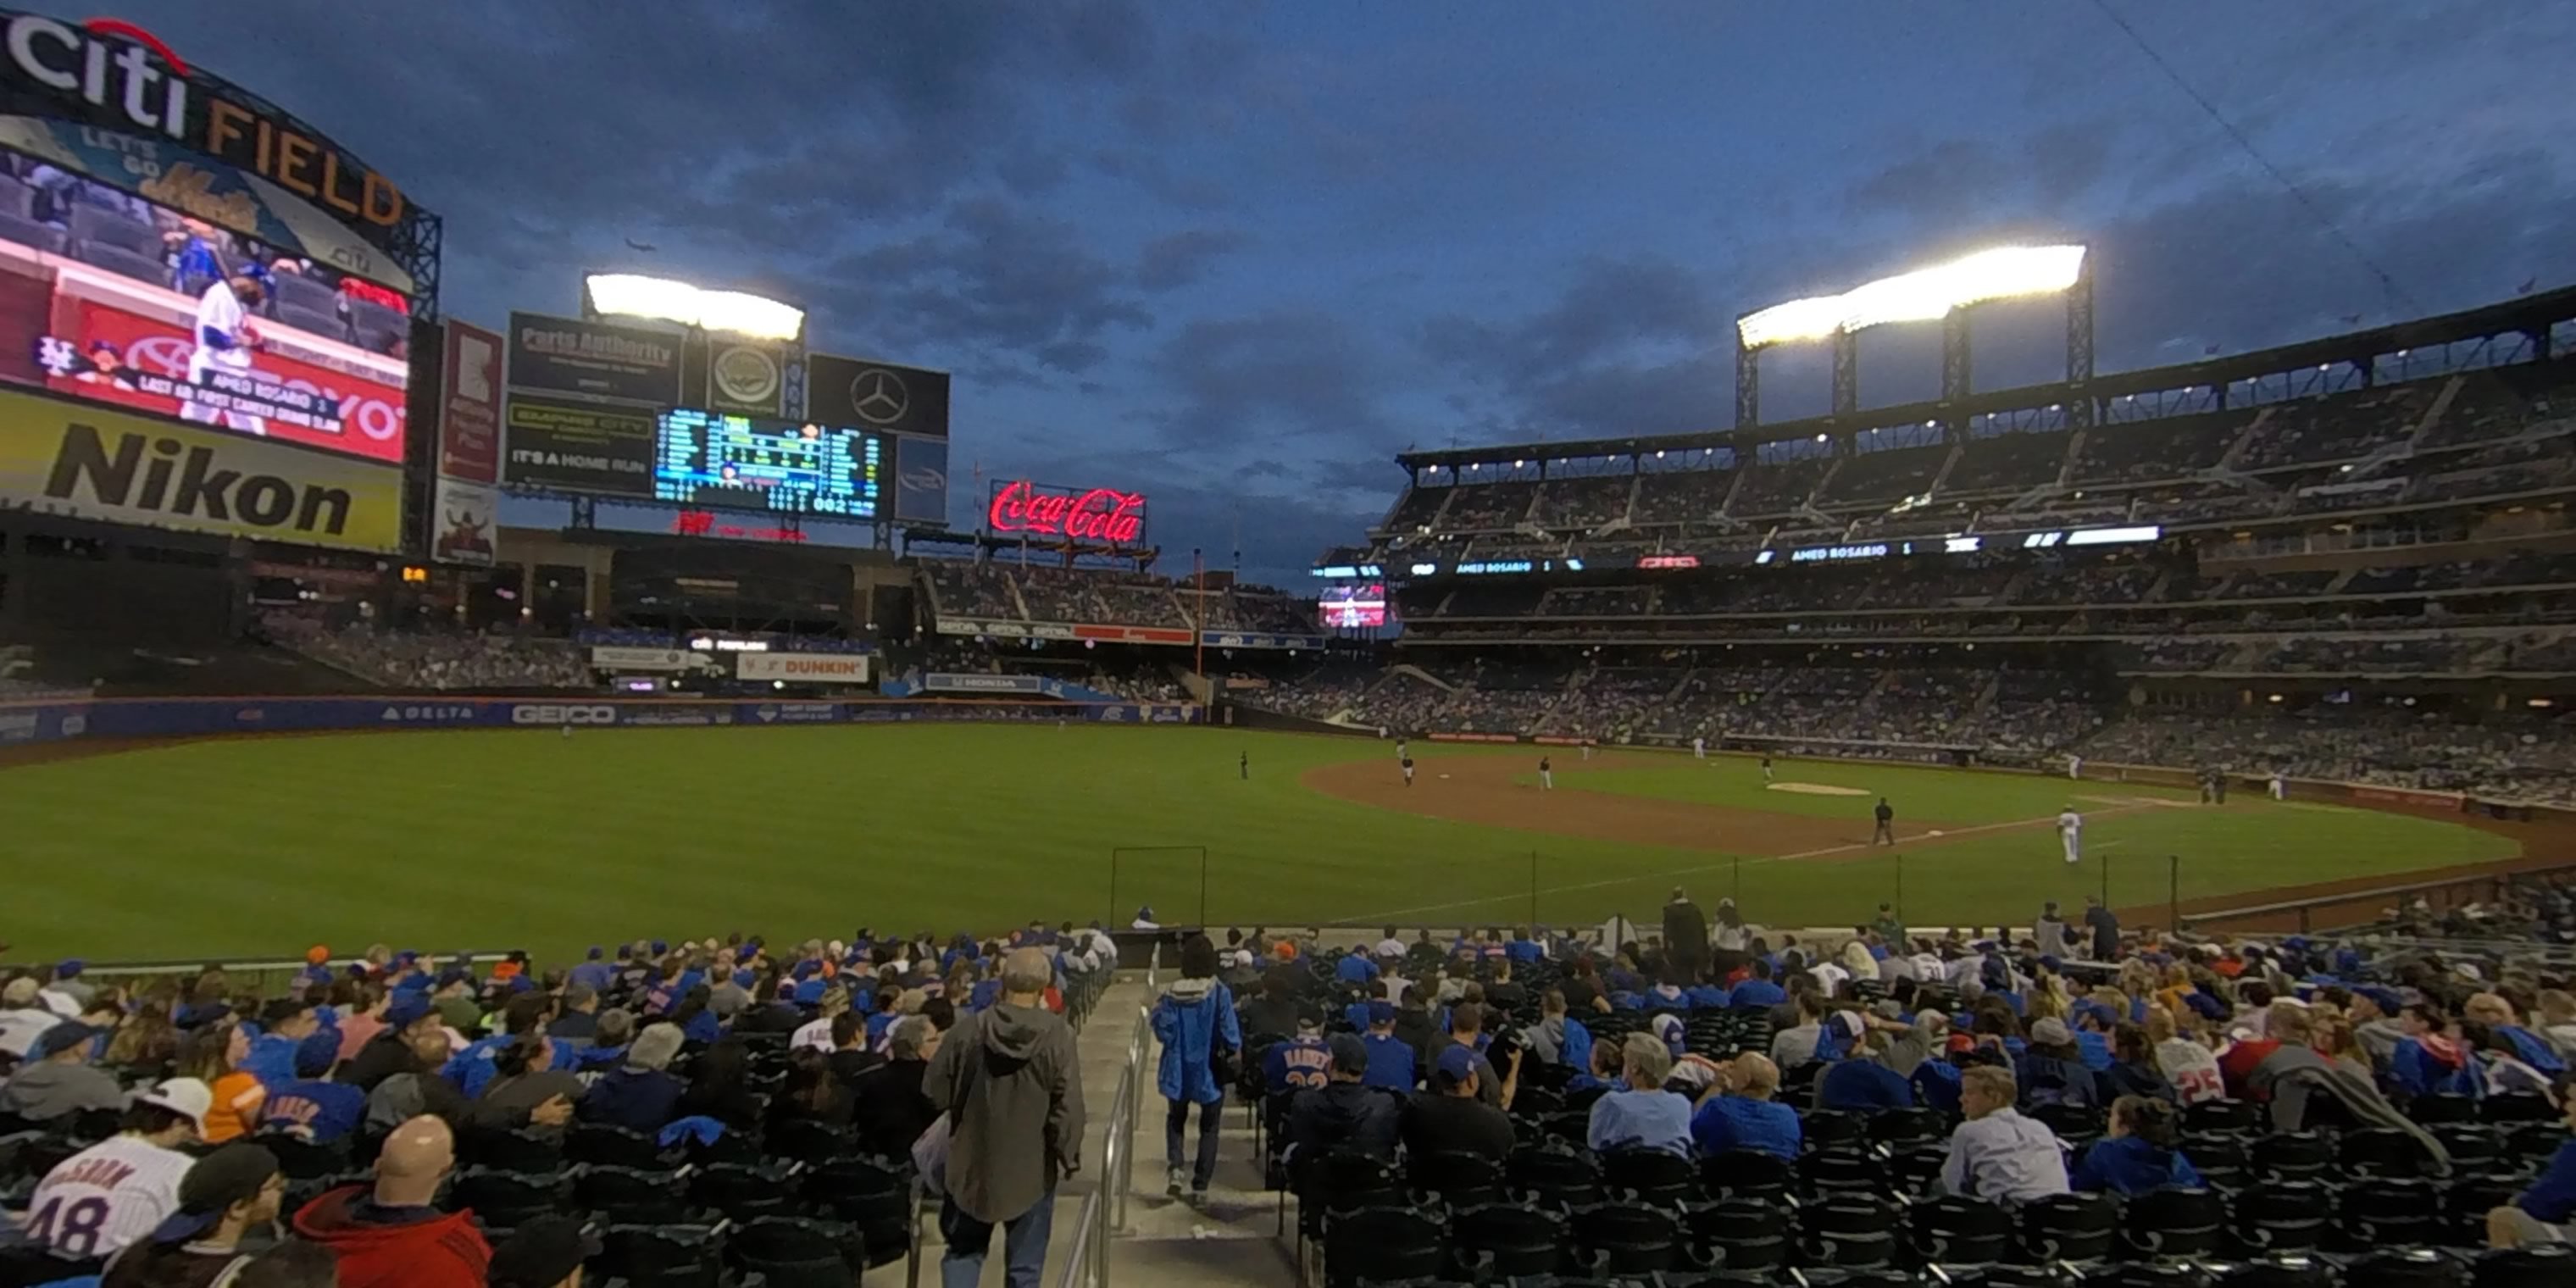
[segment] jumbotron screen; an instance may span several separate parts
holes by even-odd
[[[410,300],[392,289],[16,152],[0,152],[0,380],[226,430],[400,464],[404,460]]]
[[[880,500],[882,440],[861,430],[684,409],[667,412],[660,418],[654,473],[655,499],[715,509],[743,509],[874,519]]]
[[[1383,627],[1386,621],[1386,590],[1381,582],[1358,585],[1329,587],[1321,592],[1319,614],[1322,623],[1327,629]]]

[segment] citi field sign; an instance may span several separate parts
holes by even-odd
[[[1146,496],[1108,488],[1070,489],[1036,485],[1024,480],[999,485],[987,506],[990,531],[1117,545],[1135,545],[1142,541]]]
[[[0,9],[0,80],[5,80],[7,107],[115,131],[156,134],[265,179],[364,231],[390,229],[403,221],[409,204],[399,187],[337,144],[189,63],[160,39],[130,21],[97,17],[80,24]]]

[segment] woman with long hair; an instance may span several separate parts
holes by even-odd
[[[238,1023],[228,1019],[211,1023],[194,1032],[178,1049],[174,1076],[197,1078],[212,1089],[212,1105],[203,1116],[201,1136],[207,1144],[219,1144],[245,1135],[257,1125],[267,1096],[266,1090],[256,1077],[238,1068],[251,1046],[251,1033]]]
[[[2178,1092],[2156,1062],[2154,1046],[2147,1029],[2141,1025],[2123,1022],[2114,1027],[2112,1033],[2113,1064],[2100,1075],[2109,1091],[2118,1096],[2135,1096],[2179,1104]]]
[[[110,1037],[103,1063],[135,1069],[157,1069],[176,1058],[181,1038],[174,1023],[168,998],[148,997],[138,1004]]]
[[[814,1121],[841,1127],[851,1123],[854,1105],[852,1090],[834,1074],[827,1051],[808,1047],[791,1051],[788,1074],[777,1098],[771,1104],[770,1116],[773,1123],[791,1120]]]
[[[1242,1036],[1230,991],[1216,977],[1219,969],[1215,947],[1205,934],[1192,934],[1181,946],[1180,975],[1154,1007],[1150,1024],[1162,1048],[1156,1088],[1166,1100],[1167,1194],[1180,1199],[1186,1182],[1191,1203],[1204,1203],[1216,1165],[1226,1078],[1219,1069],[1221,1053],[1240,1053]],[[1184,1135],[1192,1104],[1200,1107],[1198,1147],[1193,1165],[1184,1168]]]
[[[750,1085],[750,1045],[742,1037],[726,1036],[698,1055],[691,1068],[689,1085],[675,1107],[675,1117],[702,1116],[715,1119],[733,1131],[749,1131],[760,1125],[761,1101]]]
[[[2105,1136],[2091,1147],[2068,1178],[2070,1187],[2079,1192],[2112,1192],[2127,1196],[2167,1186],[2198,1187],[2203,1181],[2179,1148],[2180,1111],[2173,1104],[2145,1097],[2123,1096],[2113,1103]]]

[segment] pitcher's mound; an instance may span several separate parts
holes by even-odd
[[[1867,790],[1841,786],[1798,782],[1774,782],[1765,785],[1765,790],[1782,792],[1828,796],[1866,796],[1870,794]]]

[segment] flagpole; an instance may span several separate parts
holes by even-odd
[[[1196,585],[1196,606],[1193,613],[1193,632],[1195,648],[1194,668],[1204,680],[1206,674],[1204,663],[1205,633],[1205,572],[1201,548],[1193,547],[1194,580]]]

